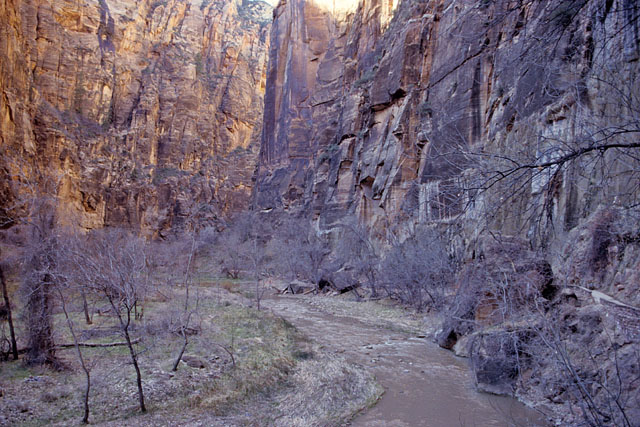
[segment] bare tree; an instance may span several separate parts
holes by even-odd
[[[90,408],[89,400],[91,389],[91,367],[82,352],[73,321],[70,316],[67,307],[67,303],[65,293],[70,290],[73,292],[73,290],[69,288],[69,282],[64,288],[59,283],[55,288],[58,295],[68,328],[72,336],[73,342],[78,360],[85,375],[85,391],[83,397],[83,410],[84,408],[82,423],[87,424],[89,423]]]
[[[308,220],[304,218],[297,218],[290,215],[285,215],[278,221],[274,230],[274,236],[270,243],[270,250],[274,256],[274,262],[279,274],[283,274],[287,272],[290,280],[296,280],[302,273],[304,269],[303,261],[301,256],[304,237],[309,230]]]
[[[194,230],[188,236],[184,236],[172,244],[165,243],[164,264],[169,266],[169,269],[183,276],[179,279],[184,289],[184,305],[182,310],[177,313],[177,319],[170,321],[172,332],[180,335],[183,339],[183,343],[171,370],[176,371],[189,344],[189,335],[197,333],[198,328],[192,326],[192,322],[193,318],[198,316],[199,300],[198,294],[196,294],[194,303],[191,294],[191,284],[200,245],[199,237]]]
[[[149,286],[149,262],[146,243],[142,240],[123,230],[111,229],[92,231],[77,249],[73,256],[73,262],[77,276],[76,280],[83,284],[97,297],[103,298],[110,306],[112,315],[116,318],[120,327],[120,332],[125,339],[136,375],[136,380],[140,410],[146,412],[142,382],[142,376],[137,352],[131,329],[135,320],[137,307],[144,303]]]
[[[265,291],[263,287],[262,278],[267,271],[268,262],[273,258],[269,252],[269,245],[273,232],[269,220],[257,212],[250,211],[239,214],[231,220],[226,229],[221,232],[217,240],[216,252],[223,266],[223,270],[229,277],[236,278],[243,272],[249,273],[254,281],[257,308],[260,309],[260,302]]]
[[[244,260],[242,248],[245,238],[245,232],[232,225],[217,234],[215,241],[217,249],[215,256],[218,260],[223,274],[232,279],[238,279],[243,271],[244,264]]]
[[[28,241],[24,251],[22,292],[26,301],[25,314],[28,327],[29,340],[28,349],[25,360],[27,364],[47,364],[53,366],[58,364],[55,354],[55,345],[53,337],[52,313],[53,307],[53,288],[55,284],[56,256],[58,245],[58,238],[55,221],[55,212],[56,206],[48,199],[44,197],[30,201],[32,213],[28,225]]]
[[[3,189],[9,192],[9,203],[0,210],[0,229],[19,228],[22,232],[25,241],[21,242],[21,261],[22,273],[20,290],[25,302],[24,317],[27,324],[28,348],[25,360],[27,364],[44,364],[57,367],[58,363],[55,353],[55,345],[53,337],[52,311],[53,307],[53,287],[55,283],[56,261],[59,238],[58,215],[61,208],[58,199],[58,190],[64,177],[43,169],[35,162],[29,162],[32,158],[31,153],[19,152],[5,158],[3,171],[7,179]]]
[[[345,220],[341,225],[341,233],[337,245],[337,257],[342,260],[343,264],[340,269],[348,269],[361,282],[370,289],[372,298],[377,298],[379,294],[380,264],[381,259],[380,238],[377,242],[372,234],[372,230],[368,230],[366,226],[358,222],[356,218],[350,217]]]
[[[328,236],[314,229],[313,224],[308,221],[306,229],[301,230],[298,243],[301,273],[304,278],[315,285],[317,290],[319,290],[320,282],[324,273],[324,268],[329,264],[331,251],[329,244]]]
[[[445,201],[452,215],[461,214],[461,221],[478,221],[478,228],[510,228],[514,233],[527,234],[533,246],[546,245],[551,234],[569,230],[596,208],[587,201],[593,200],[637,211],[640,191],[640,93],[635,76],[637,70],[639,9],[633,1],[602,2],[578,0],[546,5],[542,2],[497,0],[470,5],[452,25],[457,26],[487,17],[484,25],[471,32],[474,40],[487,40],[487,45],[473,47],[471,54],[482,57],[492,41],[501,42],[505,25],[529,23],[531,35],[519,38],[517,55],[510,49],[495,49],[496,54],[489,59],[496,68],[506,69],[512,64],[527,70],[536,70],[536,80],[506,78],[495,72],[487,83],[492,90],[492,98],[487,101],[488,120],[495,120],[491,132],[485,137],[470,137],[466,123],[445,125],[433,133],[448,140],[446,144],[429,146],[429,156],[434,165],[444,165],[451,173],[443,179],[442,168],[427,167],[423,179],[439,187],[437,198]],[[434,100],[432,106],[442,102],[442,112],[446,111],[447,102],[460,103],[460,99]],[[590,35],[580,40],[572,38],[576,31]],[[504,111],[504,126],[494,119]],[[447,118],[438,116],[434,123],[447,122]]]
[[[610,425],[629,426],[638,413],[640,374],[640,352],[636,333],[630,325],[638,315],[638,310],[604,294],[577,286],[568,286],[566,277],[553,275],[551,267],[539,253],[529,250],[526,241],[512,237],[495,236],[478,245],[475,259],[469,261],[457,275],[458,291],[445,312],[446,321],[437,341],[441,345],[450,349],[461,335],[469,335],[473,337],[466,345],[478,386],[485,391],[510,394],[535,387],[536,391],[555,403],[563,403],[572,416],[565,422],[578,423],[580,419],[587,425],[603,426]],[[603,301],[594,305],[592,292]]]
[[[242,215],[237,221],[236,227],[241,227],[247,231],[242,242],[242,255],[251,270],[255,286],[256,307],[260,311],[260,304],[264,294],[265,290],[262,284],[262,277],[265,271],[270,258],[268,242],[272,239],[272,228],[267,219],[254,212],[250,212]]]
[[[8,288],[4,273],[4,268],[1,262],[0,264],[0,283],[2,287],[2,291],[4,303],[4,307],[5,313],[2,317],[6,317],[8,323],[10,335],[11,352],[14,360],[18,360],[18,351],[13,319],[12,305],[9,297]]]

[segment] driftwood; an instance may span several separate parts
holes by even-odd
[[[338,290],[339,293],[342,294],[352,291],[358,295],[357,290],[361,285],[358,283],[350,285]]]
[[[298,294],[307,295],[313,293],[317,290],[329,296],[335,296],[352,291],[359,297],[357,290],[361,285],[356,283],[342,287],[337,286],[331,281],[323,279],[319,283],[318,290],[314,285],[298,281],[294,281],[292,282],[282,289],[275,286],[271,287],[279,294]]]
[[[309,283],[307,283],[297,280],[293,280],[295,281],[290,282],[287,286],[281,289],[274,287],[279,294],[305,294],[311,291],[315,290],[315,286]]]
[[[113,343],[78,343],[77,345],[81,347],[98,348],[108,348],[112,347],[128,345],[128,342],[115,342]],[[68,343],[66,344],[62,344],[56,345],[56,349],[75,348],[76,344],[74,343]],[[138,339],[132,340],[131,344],[138,344],[141,340],[140,338],[136,338]]]

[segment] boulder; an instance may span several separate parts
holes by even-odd
[[[473,336],[464,336],[459,338],[455,344],[452,349],[457,356],[462,357],[466,357],[464,358],[470,357],[471,353],[471,346],[473,342]]]
[[[192,355],[185,355],[182,357],[182,361],[190,367],[198,369],[204,369],[208,367],[208,362],[202,358],[198,356]]]
[[[503,331],[479,334],[473,339],[470,347],[471,361],[471,367],[474,374],[477,390],[498,395],[510,396],[514,394],[519,371],[518,359],[513,341],[512,335]]]

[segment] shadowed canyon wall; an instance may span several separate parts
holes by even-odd
[[[460,267],[448,291],[452,304],[442,311],[443,322],[435,337],[439,344],[471,359],[478,388],[494,393],[515,394],[546,404],[566,405],[560,413],[569,414],[572,403],[584,401],[584,394],[565,391],[585,380],[593,385],[591,407],[611,408],[610,384],[616,383],[618,411],[591,412],[593,424],[631,425],[627,419],[638,419],[638,377],[640,238],[640,9],[636,0],[461,0],[362,0],[357,7],[336,13],[311,0],[286,0],[276,7],[272,24],[262,140],[252,199],[255,209],[287,211],[312,217],[319,232],[339,236],[352,215],[367,226],[382,244],[401,242],[423,223],[438,229],[448,242],[447,256]],[[558,362],[558,347],[571,355]],[[405,259],[386,269],[405,268]],[[394,276],[385,284],[392,289],[398,282]],[[575,418],[556,424],[575,424]],[[408,289],[419,289],[418,279]]]
[[[269,29],[273,7],[261,1],[223,0],[159,1],[93,0],[89,1],[3,0],[0,4],[0,126],[3,179],[3,206],[9,206],[19,198],[20,187],[10,188],[8,176],[25,181],[53,181],[48,191],[56,193],[77,214],[83,228],[92,228],[110,225],[132,226],[153,234],[181,225],[185,218],[204,205],[208,219],[247,208],[261,127]]]
[[[415,1],[363,0],[354,13],[334,14],[311,1],[289,0],[276,7],[272,29],[262,143],[253,201],[257,207],[301,210],[314,214],[325,230],[349,213],[380,230],[429,221],[448,222],[463,217],[470,230],[492,229],[529,238],[534,246],[550,245],[550,229],[563,235],[604,205],[629,211],[638,201],[637,156],[629,155],[627,165],[609,161],[629,154],[609,151],[597,160],[580,154],[559,165],[537,167],[599,143],[613,143],[615,134],[602,129],[617,127],[631,133],[615,142],[629,145],[638,129],[638,66],[639,46],[638,5],[629,0],[552,2],[548,1]],[[527,166],[503,179],[490,173],[508,171],[512,166]],[[595,166],[609,168],[606,178]],[[580,145],[590,137],[593,142]]]

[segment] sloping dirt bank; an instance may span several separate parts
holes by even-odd
[[[270,297],[265,303],[274,313],[283,317],[310,338],[323,346],[325,351],[339,354],[371,371],[385,389],[385,393],[376,405],[361,414],[352,421],[352,426],[443,426],[470,425],[493,426],[518,425],[545,425],[544,418],[536,411],[511,398],[501,397],[476,392],[473,385],[473,379],[467,367],[467,362],[436,346],[423,334],[420,320],[405,316],[398,310],[388,309],[376,304],[350,301],[346,298],[334,298],[290,296]]]

